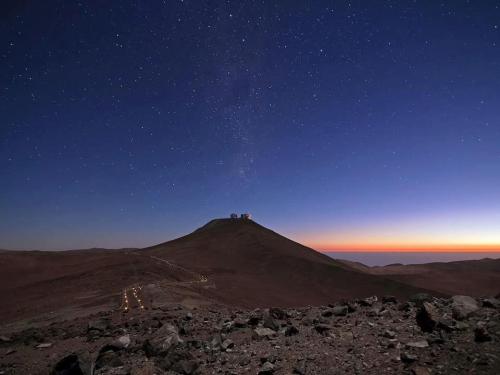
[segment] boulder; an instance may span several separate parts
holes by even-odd
[[[57,363],[53,369],[50,374],[53,375],[84,375],[78,356],[75,354],[70,354],[62,359]]]
[[[162,355],[166,353],[171,349],[176,347],[178,345],[183,343],[183,340],[179,337],[177,329],[171,324],[166,324],[159,329],[155,332],[154,337],[148,340],[144,343],[143,348],[145,352],[148,357]]]
[[[427,332],[432,332],[436,326],[438,321],[438,315],[436,310],[433,305],[427,302],[423,302],[422,305],[417,312],[416,317],[417,324],[418,324],[422,331]]]
[[[335,306],[332,310],[333,315],[338,316],[346,316],[348,312],[348,306],[344,305],[342,306]]]
[[[454,319],[459,320],[463,320],[467,318],[472,314],[479,309],[477,302],[474,298],[468,296],[458,295],[452,297],[452,315]]]

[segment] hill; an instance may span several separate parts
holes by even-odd
[[[353,262],[342,260],[338,261],[361,272],[372,275],[381,276],[410,285],[417,287],[431,289],[437,292],[449,295],[458,294],[470,295],[478,297],[482,296],[497,295],[500,293],[500,259],[490,259],[487,258],[479,260],[469,260],[449,262],[440,262],[421,264],[412,264],[408,265],[396,264],[391,265],[370,267],[357,262]]]
[[[324,304],[343,298],[363,297],[375,294],[392,294],[399,297],[405,297],[416,292],[420,289],[378,276],[366,274],[336,261],[325,255],[282,236],[250,220],[232,219],[215,219],[187,236],[139,251],[159,258],[163,258],[185,267],[204,274],[217,286],[209,292],[211,297],[228,304],[248,307],[269,306],[302,306],[310,304]]]

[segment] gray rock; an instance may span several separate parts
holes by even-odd
[[[368,297],[364,299],[358,301],[358,303],[362,306],[372,306],[375,302],[379,301],[378,300],[377,296],[371,296],[373,297]]]
[[[261,338],[266,337],[270,337],[276,335],[276,331],[273,330],[269,328],[263,327],[258,327],[254,329],[254,337]]]
[[[332,309],[332,313],[336,316],[346,316],[348,312],[348,306],[344,306],[346,305],[342,306],[336,306]]]
[[[463,320],[467,318],[472,314],[479,309],[479,307],[475,299],[471,297],[467,296],[458,295],[452,297],[452,314],[453,318],[459,320]]]
[[[276,331],[279,329],[279,325],[274,319],[270,313],[269,310],[266,310],[263,315],[263,326],[266,328],[272,329],[272,330]]]
[[[395,332],[390,330],[386,330],[383,334],[383,336],[390,339],[394,339],[396,337],[396,333]]]
[[[112,345],[118,349],[125,349],[129,347],[131,343],[131,339],[129,334],[121,336],[114,341],[113,342],[111,345]]]
[[[144,350],[148,356],[155,356],[162,355],[166,353],[172,348],[176,347],[178,345],[183,343],[183,340],[179,337],[177,329],[171,324],[166,324],[159,329],[155,332],[154,337],[146,341],[144,345]]]
[[[417,324],[418,324],[422,331],[427,332],[432,332],[436,326],[438,321],[438,315],[436,310],[433,305],[427,302],[422,302],[421,306],[417,312],[416,317]]]
[[[265,362],[262,366],[258,373],[260,375],[266,375],[273,374],[275,370],[275,366],[271,363],[269,362]]]
[[[496,298],[487,298],[482,301],[483,306],[489,308],[493,308],[500,309],[500,300]]]
[[[100,351],[95,363],[95,369],[99,369],[107,367],[116,367],[123,366],[123,363],[118,355],[115,351],[111,350],[107,350],[103,351]]]
[[[418,340],[420,341],[415,341],[406,343],[407,348],[408,347],[417,348],[424,348],[429,347],[429,344],[427,340]]]
[[[96,330],[97,331],[104,331],[110,328],[110,320],[105,318],[100,318],[98,319],[89,321],[88,324],[88,331]]]
[[[415,355],[407,352],[402,352],[400,356],[402,362],[406,363],[410,363],[414,362],[419,358]]]
[[[221,349],[225,351],[234,347],[234,343],[231,339],[227,339],[223,341],[221,345]]]

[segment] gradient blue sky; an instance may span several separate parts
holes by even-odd
[[[105,3],[54,1],[51,7],[36,1],[7,1],[0,4],[0,177],[0,248],[64,249],[68,248],[146,246],[184,235],[212,218],[248,211],[262,224],[316,248],[345,249],[435,246],[500,246],[500,11],[498,2],[443,1],[305,2],[259,1],[236,2],[176,1],[141,2],[123,0]]]

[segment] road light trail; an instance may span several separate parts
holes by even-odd
[[[145,309],[143,298],[140,294],[142,290],[142,286],[136,283],[131,286],[127,287],[123,289],[123,299],[121,307],[120,307],[123,312],[127,312],[133,309],[133,305],[131,300],[129,297],[129,292],[131,292],[136,304],[141,311]],[[153,260],[161,262],[167,265],[171,268],[175,268],[192,275],[195,276],[195,280],[187,281],[182,281],[167,283],[173,285],[181,285],[201,283],[207,283],[209,279],[207,276],[203,275],[174,263],[165,259],[160,258],[152,255],[147,256]],[[136,255],[142,256],[144,254],[132,252],[127,252],[130,256],[131,254]],[[136,274],[135,266],[134,268],[135,274]]]

